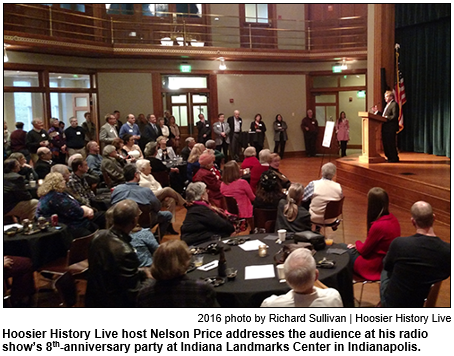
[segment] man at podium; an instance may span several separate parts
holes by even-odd
[[[398,152],[396,146],[396,134],[399,128],[398,120],[399,114],[399,109],[397,104],[394,99],[394,95],[392,91],[386,91],[384,95],[385,101],[387,104],[383,112],[383,117],[388,120],[382,124],[382,138],[384,153],[387,158],[388,162],[399,162]]]

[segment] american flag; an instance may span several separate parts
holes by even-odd
[[[395,86],[395,99],[397,103],[399,106],[399,130],[398,132],[402,131],[404,127],[404,125],[403,120],[404,122],[402,107],[406,102],[406,96],[405,92],[404,79],[400,70],[399,67],[400,64],[398,58],[399,57],[398,48],[396,48],[396,63],[397,69],[396,67],[397,75],[397,82]]]

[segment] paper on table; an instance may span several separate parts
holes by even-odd
[[[198,270],[207,271],[208,271],[217,267],[219,262],[218,260],[214,260],[214,261],[208,263],[202,266],[197,268]]]
[[[255,279],[274,278],[275,276],[274,267],[271,263],[267,265],[260,265],[246,266],[245,269],[245,280],[251,279]]]
[[[245,251],[249,251],[258,250],[259,246],[263,244],[264,243],[259,240],[250,240],[252,241],[247,241],[243,244],[239,245],[239,247],[243,249]]]
[[[21,228],[24,227],[20,224],[16,223],[8,225],[6,225],[4,227],[4,232],[13,227]]]

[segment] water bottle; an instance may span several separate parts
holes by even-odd
[[[220,254],[218,266],[218,276],[221,277],[226,277],[226,261],[224,249],[225,248],[221,247],[220,252]]]

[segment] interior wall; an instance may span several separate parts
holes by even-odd
[[[243,131],[247,131],[256,114],[260,113],[267,128],[266,136],[269,148],[274,149],[274,140],[273,123],[277,114],[281,114],[288,127],[287,132],[289,136],[286,147],[287,152],[304,150],[304,143],[303,134],[300,128],[301,121],[306,111],[306,75],[247,75],[219,74],[218,79],[218,103],[220,112],[224,113],[226,117],[232,116],[234,110],[238,109],[243,120]],[[229,103],[232,98],[234,103]]]
[[[358,115],[358,111],[367,111],[366,100],[365,98],[357,98],[357,91],[339,91],[339,113],[343,111],[346,113],[346,116],[349,121],[350,129],[350,140],[348,145],[362,145],[362,119]]]
[[[291,7],[286,4],[276,4],[277,18],[277,28],[285,30],[292,30],[290,31],[278,31],[278,48],[283,50],[287,49],[292,50],[305,48],[305,14],[305,4],[298,4],[294,3]]]
[[[121,114],[121,119],[124,124],[125,122],[124,118],[131,113],[137,117],[138,113],[148,114],[153,113],[152,84],[151,73],[127,73],[103,72],[98,74],[98,102],[100,118],[100,124],[104,125],[104,114],[111,113],[115,110],[119,110]]]

